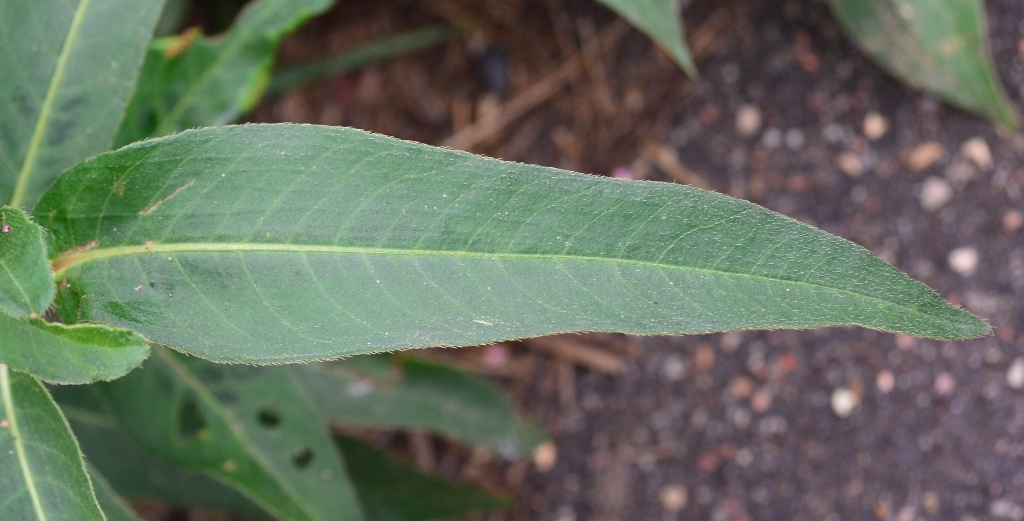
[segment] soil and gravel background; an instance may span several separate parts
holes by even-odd
[[[379,36],[443,21],[475,25],[473,36],[287,94],[262,105],[250,119],[348,125],[432,144],[449,144],[492,156],[597,174],[697,184],[760,204],[856,242],[990,322],[994,335],[958,343],[920,340],[853,328],[656,338],[561,339],[591,346],[582,358],[541,342],[471,348],[453,355],[508,387],[527,413],[548,427],[557,447],[529,463],[478,465],[436,439],[430,447],[442,473],[477,479],[518,496],[515,512],[495,519],[581,521],[706,519],[713,520],[1024,520],[1024,201],[1024,134],[1011,134],[905,87],[867,62],[844,37],[820,0],[693,0],[685,11],[687,30],[700,66],[701,78],[690,81],[642,35],[590,0],[362,0],[342,3],[286,41],[281,60],[294,63]],[[1019,111],[1024,105],[1024,5],[1015,0],[988,0],[993,51],[1004,84]]]

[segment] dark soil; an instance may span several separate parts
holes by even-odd
[[[550,471],[529,470],[524,480],[506,478],[520,499],[512,518],[557,521],[688,519],[736,520],[1024,520],[1024,313],[1024,231],[1019,222],[1024,186],[1024,134],[999,133],[991,124],[908,89],[867,62],[841,34],[822,0],[697,0],[685,11],[689,33],[711,39],[700,54],[701,79],[691,82],[640,34],[632,30],[589,62],[585,73],[473,151],[504,158],[589,172],[671,180],[672,169],[643,151],[652,144],[675,150],[681,163],[714,189],[755,202],[858,243],[990,322],[994,336],[956,343],[918,340],[855,328],[644,339],[645,353],[629,359],[621,375],[607,375],[514,347],[515,356],[536,358],[529,371],[506,377],[527,411],[551,429],[558,457]],[[615,21],[608,11],[589,1],[437,1],[429,2],[347,2],[288,41],[283,60],[293,61],[383,34],[444,20],[473,21],[482,28],[477,36],[299,91],[263,106],[253,119],[351,125],[436,145],[491,107],[515,96],[579,53],[580,48]],[[993,46],[1002,80],[1020,109],[1024,72],[1024,5],[1015,0],[988,0]],[[508,56],[508,92],[479,73],[479,59],[491,47]],[[736,113],[747,104],[757,108],[764,123],[746,138],[737,131]],[[926,142],[941,144],[942,156],[929,167],[912,171],[913,151]],[[961,145],[979,136],[991,150],[992,165],[971,161]],[[862,125],[869,112],[885,117],[889,128],[879,139],[867,139]],[[950,266],[950,253],[968,247],[978,256],[972,273],[970,252],[959,251],[960,273]],[[948,203],[936,207],[935,187],[952,189]],[[857,405],[844,417],[841,405],[844,397]]]

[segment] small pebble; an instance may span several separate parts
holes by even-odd
[[[802,149],[805,143],[805,137],[803,133],[800,129],[793,128],[788,130],[785,135],[786,146],[791,150],[796,151]]]
[[[1024,520],[1024,508],[1006,499],[1000,499],[990,503],[989,511],[990,515],[995,518],[1006,519],[1013,521],[1020,521]]]
[[[768,390],[762,389],[758,389],[751,398],[751,409],[757,413],[764,413],[770,408],[773,400],[773,395]]]
[[[876,385],[879,391],[886,394],[892,391],[895,386],[895,376],[890,370],[883,370],[878,373],[876,377]]]
[[[873,141],[885,135],[889,128],[889,122],[885,117],[874,111],[867,113],[863,121],[863,132],[866,138]]]
[[[972,247],[962,247],[954,250],[949,253],[947,260],[950,267],[957,273],[963,276],[968,276],[973,274],[977,268],[980,259],[977,250]]]
[[[698,371],[703,372],[709,371],[715,365],[715,354],[710,345],[702,344],[697,348],[694,359],[695,365]]]
[[[944,156],[944,149],[940,143],[932,141],[921,144],[916,147],[908,153],[906,164],[915,173],[923,171],[938,162]]]
[[[925,210],[934,212],[949,203],[953,196],[953,189],[949,182],[944,179],[933,176],[925,180],[922,186],[920,197],[921,205]]]
[[[969,159],[982,170],[989,170],[993,165],[993,161],[990,148],[984,138],[979,136],[970,139],[964,142],[961,148],[963,155]]]
[[[954,393],[957,385],[955,378],[949,372],[942,372],[936,376],[933,387],[936,393],[941,396],[949,396]]]
[[[1011,233],[1021,229],[1024,224],[1024,213],[1017,210],[1010,210],[1003,214],[1002,223],[1004,231]]]
[[[1020,389],[1024,388],[1024,357],[1017,357],[1012,363],[1008,371],[1007,370],[1006,381],[1008,386],[1013,389]]]
[[[744,137],[751,137],[755,135],[760,131],[762,124],[762,114],[759,108],[753,105],[746,104],[739,107],[736,113],[735,124],[737,133]]]
[[[940,501],[939,497],[937,493],[933,491],[927,491],[922,497],[922,505],[927,513],[934,515],[938,510],[940,505]]]
[[[734,378],[729,382],[728,389],[731,394],[738,400],[744,400],[752,395],[754,389],[754,385],[747,377],[739,376]]]
[[[839,155],[837,159],[837,165],[840,170],[847,175],[854,178],[859,177],[863,174],[864,166],[860,158],[857,154],[850,152],[846,152]]]
[[[662,487],[659,493],[659,499],[661,504],[665,511],[672,513],[680,512],[688,504],[688,490],[682,485],[675,484]]]
[[[546,442],[537,447],[533,453],[533,463],[537,470],[541,472],[547,472],[551,470],[557,461],[557,449],[553,442]]]
[[[497,343],[488,345],[484,348],[483,359],[484,363],[487,367],[496,368],[501,367],[508,363],[511,357],[507,344]]]
[[[764,133],[762,137],[762,143],[766,148],[774,150],[780,148],[783,142],[783,136],[781,130],[777,128],[769,128]]]
[[[859,404],[860,400],[858,396],[851,390],[841,386],[833,391],[830,402],[833,410],[836,415],[841,418],[847,418]]]
[[[612,173],[612,178],[623,179],[636,179],[631,169],[625,166],[619,166],[614,169]]]
[[[681,356],[677,354],[671,354],[666,357],[662,370],[665,377],[671,381],[676,381],[680,380],[685,376],[686,370],[686,366],[685,362]]]

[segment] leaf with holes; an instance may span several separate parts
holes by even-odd
[[[0,108],[0,201],[10,201],[11,206],[29,208],[62,171],[87,157],[109,150],[132,89],[163,0],[0,0],[0,20],[6,21],[0,37]]]
[[[65,419],[42,384],[31,376],[12,371],[4,364],[0,364],[0,507],[4,519],[23,521],[65,520],[70,521],[104,521],[83,463],[79,449]]]
[[[119,424],[148,450],[180,468],[203,472],[238,489],[267,511],[283,519],[317,521],[362,519],[357,499],[342,462],[309,399],[283,367],[257,368],[246,366],[222,366],[185,356],[160,348],[141,368],[118,380],[97,385],[115,413]]]
[[[521,418],[506,396],[487,382],[442,365],[404,356],[382,355],[366,355],[331,363],[289,366],[311,395],[326,420],[375,428],[400,429],[424,429],[467,443],[487,447],[510,459],[527,455],[547,437],[539,425]]]
[[[691,77],[697,76],[697,70],[690,52],[685,40],[680,15],[680,0],[597,0],[617,13],[646,34],[671,56],[674,61]]]
[[[999,81],[988,46],[987,25],[981,0],[909,0],[891,1],[829,0],[832,10],[850,37],[880,66],[909,84],[939,97],[951,104],[986,117],[1009,128],[1017,128],[1017,114]]]
[[[95,158],[66,173],[35,208],[35,219],[52,233],[54,269],[61,285],[58,310],[67,322],[90,320],[136,329],[149,339],[215,361],[267,363],[325,359],[370,352],[442,345],[458,346],[569,331],[620,331],[641,334],[682,334],[754,328],[799,328],[854,324],[892,332],[940,338],[964,338],[988,333],[988,326],[857,245],[752,204],[707,191],[664,183],[623,181],[489,159],[343,128],[300,125],[250,125],[197,130],[137,144]]]
[[[43,238],[43,229],[29,220],[28,216],[19,209],[3,206],[0,210],[0,311],[16,317],[38,317],[45,312],[56,292],[46,255],[46,248]]]
[[[29,373],[49,383],[64,384],[80,384],[120,377],[139,365],[149,355],[149,348],[144,338],[134,331],[92,324],[67,325],[46,322],[40,319],[16,319],[0,312],[0,363],[6,363],[16,370]]]
[[[118,495],[103,476],[93,467],[89,464],[89,474],[94,485],[97,499],[106,517],[107,521],[143,521],[132,509],[123,498]],[[117,457],[123,457],[123,454],[118,454]]]
[[[234,25],[226,34],[210,38],[201,37],[193,30],[182,35],[154,40],[147,54],[139,81],[118,133],[116,142],[121,146],[147,137],[166,135],[183,129],[229,123],[255,106],[268,84],[275,51],[282,38],[297,28],[303,21],[329,8],[335,0],[259,0],[249,4]]]

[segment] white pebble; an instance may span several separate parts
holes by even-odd
[[[980,259],[977,250],[971,247],[961,247],[950,252],[947,258],[948,263],[951,269],[963,276],[968,276],[973,274],[977,268]]]
[[[805,144],[805,136],[801,130],[794,128],[788,130],[785,135],[786,146],[793,151],[799,151]]]
[[[1016,389],[1020,389],[1024,388],[1024,357],[1019,357],[1014,360],[1009,369],[1006,376],[1007,385],[1011,388]]]
[[[863,133],[868,139],[874,141],[885,135],[889,128],[889,122],[885,117],[876,112],[869,112],[865,117],[863,121]]]
[[[553,468],[557,461],[557,450],[555,445],[551,442],[546,442],[537,447],[534,451],[533,456],[533,462],[537,470],[541,472],[548,472]]]
[[[862,175],[864,170],[864,165],[860,158],[856,153],[850,152],[846,152],[839,155],[837,159],[837,165],[840,170],[850,177],[858,177]]]
[[[764,133],[762,139],[762,144],[769,149],[777,149],[782,145],[783,139],[781,130],[777,128],[768,128]]]
[[[736,113],[735,124],[737,132],[742,136],[747,137],[751,137],[755,135],[760,131],[762,124],[762,114],[759,108],[750,104],[746,104],[739,107]]]
[[[876,375],[876,385],[879,391],[886,394],[892,391],[895,386],[895,376],[890,370],[883,370]]]
[[[986,170],[992,167],[993,161],[990,148],[984,138],[978,136],[965,141],[961,147],[961,152],[981,169]]]
[[[936,376],[934,383],[934,389],[937,394],[941,396],[949,396],[954,393],[957,385],[955,378],[949,372],[943,372]]]
[[[841,387],[834,390],[831,396],[831,406],[834,412],[838,417],[843,418],[850,416],[855,408],[860,404],[860,398],[851,390],[845,387]]]
[[[681,511],[686,505],[688,501],[688,491],[683,485],[669,485],[661,488],[659,493],[659,497],[662,507],[668,512],[675,513]]]
[[[686,366],[685,362],[681,356],[676,354],[667,356],[662,369],[664,376],[671,381],[677,381],[683,378],[686,372]]]
[[[953,189],[949,182],[941,178],[932,176],[926,179],[922,186],[920,198],[921,204],[924,209],[928,211],[936,211],[949,203],[953,196]]]
[[[999,499],[990,504],[989,512],[991,516],[995,518],[1008,519],[1012,521],[1020,521],[1024,520],[1024,508],[1006,499]]]

